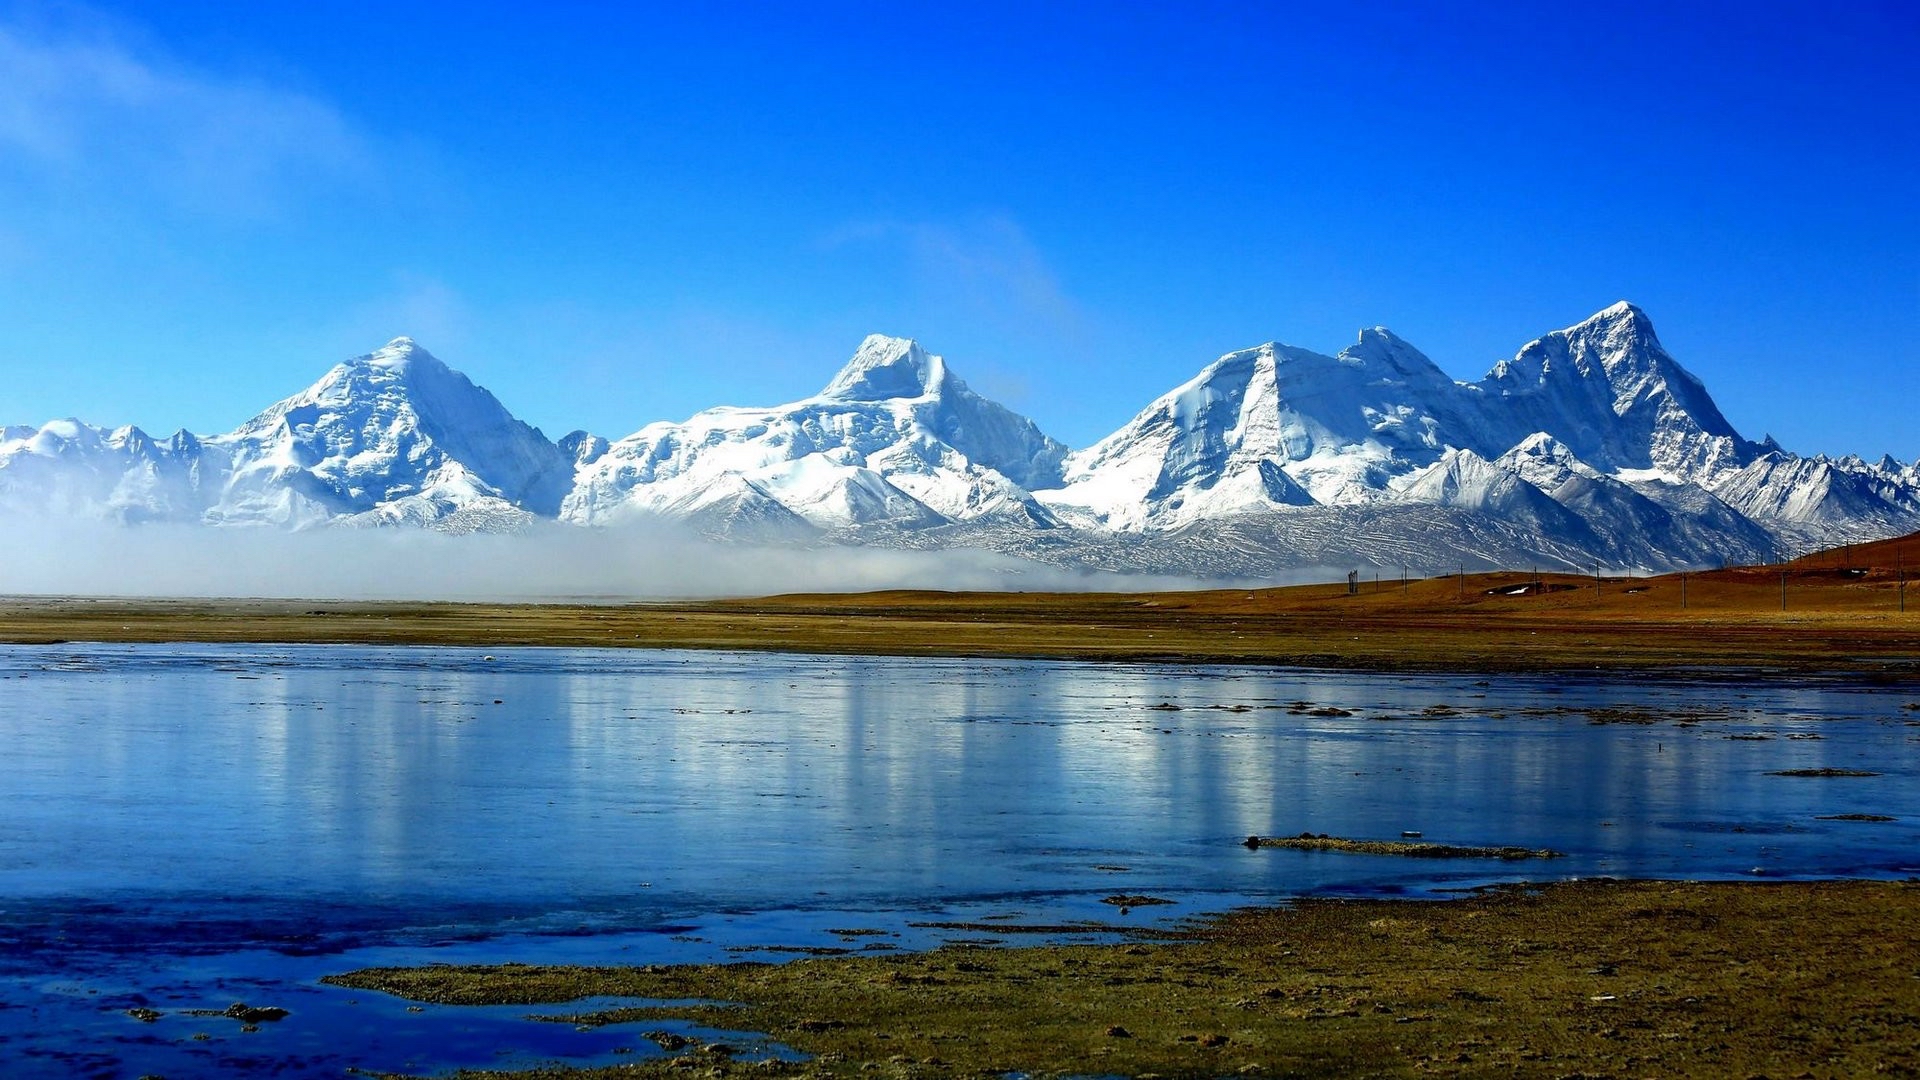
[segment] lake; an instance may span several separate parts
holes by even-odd
[[[585,650],[64,644],[0,647],[0,1061],[7,1076],[338,1075],[346,1066],[412,1070],[618,1060],[658,1052],[633,1030],[582,1031],[524,1020],[527,1009],[432,1009],[318,985],[318,976],[375,963],[514,960],[640,963],[791,956],[779,949],[922,947],[992,934],[926,923],[1155,923],[1237,905],[1314,894],[1438,896],[1490,882],[1575,877],[1908,877],[1920,870],[1920,688],[1733,677],[1439,676],[1224,667]],[[1556,849],[1554,861],[1434,860],[1245,848],[1245,837],[1305,832]],[[237,1000],[291,1011],[253,1031],[217,1012]],[[1175,902],[1125,911],[1103,899],[1141,893]],[[1874,776],[1780,776],[1820,768]]]

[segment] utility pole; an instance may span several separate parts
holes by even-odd
[[[1464,563],[1460,563],[1460,570],[1458,578],[1458,594],[1457,598],[1458,602],[1464,602]]]
[[[1684,611],[1687,607],[1687,573],[1683,570],[1680,575],[1680,595],[1681,607]]]
[[[1601,571],[1600,564],[1596,561],[1594,568],[1594,572],[1596,591],[1596,602],[1599,601],[1601,594]]]
[[[1784,613],[1787,609],[1787,572],[1783,569],[1780,574],[1780,610]]]

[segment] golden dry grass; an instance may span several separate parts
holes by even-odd
[[[1567,575],[1493,574],[1364,585],[1357,596],[1341,585],[1140,594],[894,592],[781,596],[748,600],[620,605],[101,600],[21,598],[0,601],[0,641],[199,641],[745,649],[864,654],[1039,657],[1264,663],[1372,668],[1504,671],[1578,668],[1725,667],[1850,671],[1902,678],[1920,677],[1920,588],[1914,588],[1902,613],[1900,579],[1894,570],[1795,566],[1602,581]]]

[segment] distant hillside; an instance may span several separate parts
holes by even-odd
[[[1882,569],[1888,568],[1905,569],[1920,576],[1920,531],[1906,535],[1875,541],[1841,546],[1807,554],[1792,561],[1789,565],[1808,568]]]

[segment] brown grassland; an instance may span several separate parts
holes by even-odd
[[[1483,574],[1409,581],[1363,581],[1356,596],[1344,584],[1143,594],[890,592],[668,603],[530,604],[0,598],[0,641],[276,642],[737,649],[830,653],[1255,663],[1401,670],[1514,671],[1709,667],[1857,673],[1878,678],[1920,678],[1920,587],[1907,590],[1895,568],[1793,565],[1628,579],[1551,574]]]

